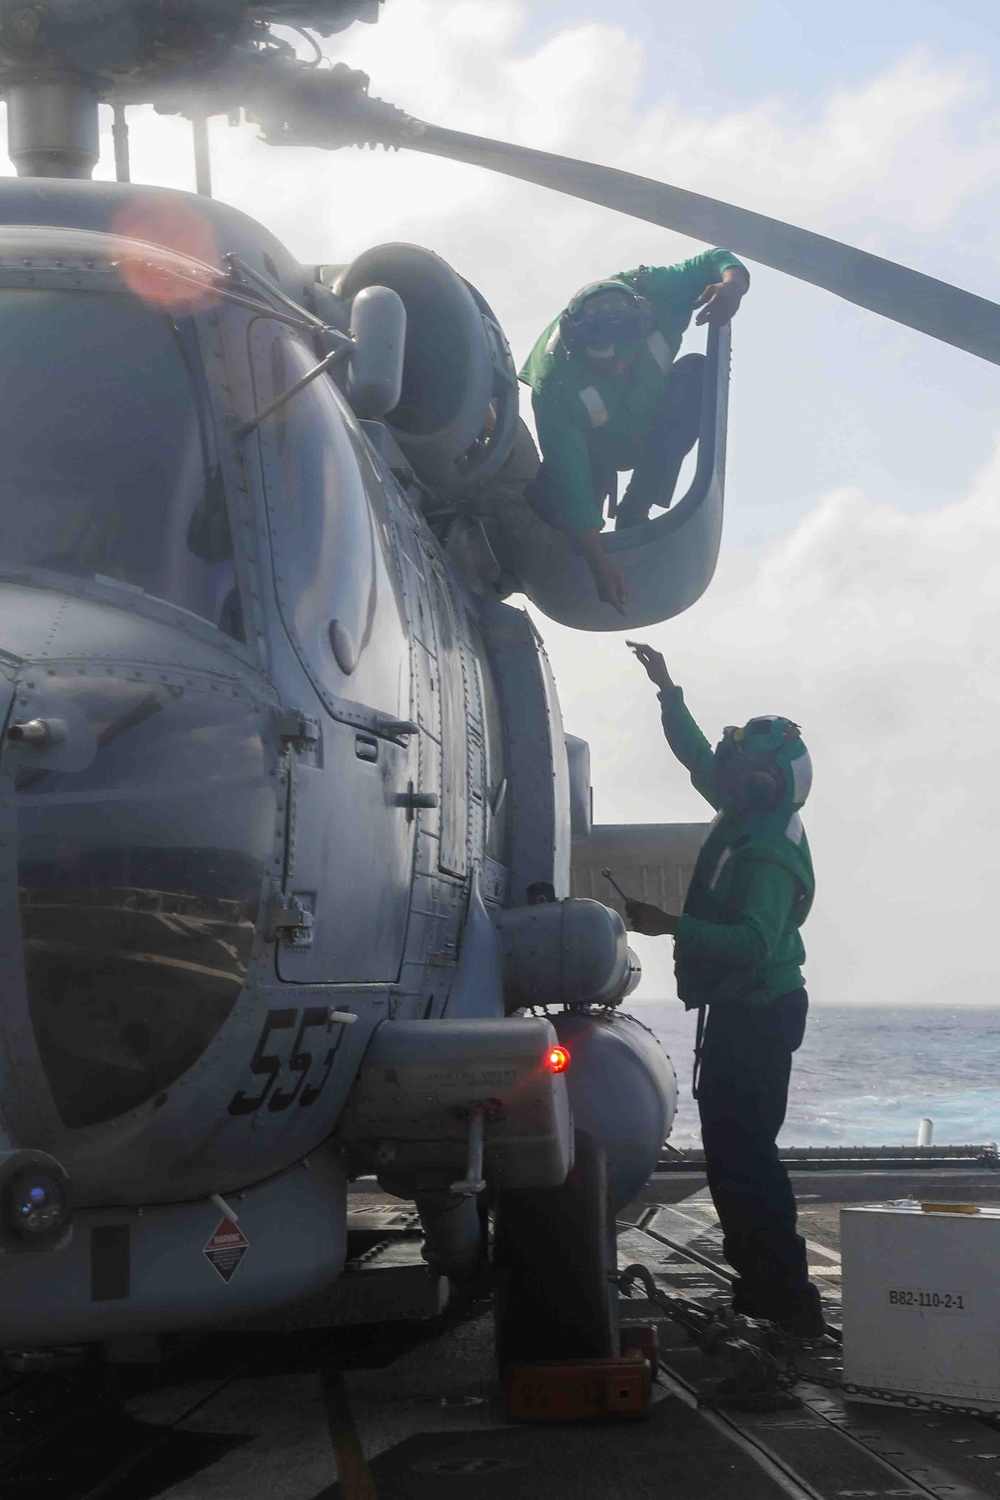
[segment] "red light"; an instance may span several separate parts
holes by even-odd
[[[567,1070],[570,1060],[570,1054],[567,1049],[560,1046],[556,1046],[550,1049],[547,1060],[549,1070],[554,1074],[558,1074]]]

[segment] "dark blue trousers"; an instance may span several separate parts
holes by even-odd
[[[619,530],[646,521],[651,506],[669,507],[684,459],[699,438],[706,360],[702,354],[689,354],[675,361],[670,370],[666,388],[632,463],[632,478],[617,508]],[[540,470],[524,491],[533,509],[546,523],[565,530],[564,522],[544,458]],[[596,504],[602,509],[607,496],[617,492],[617,468],[601,461],[595,445],[591,450],[591,477]],[[622,456],[621,468],[630,467]]]
[[[706,360],[702,354],[687,354],[676,361],[670,370],[666,388],[634,464],[631,480],[618,506],[616,528],[620,530],[646,521],[651,506],[670,507],[684,459],[698,440],[704,391]]]
[[[734,1295],[737,1311],[764,1318],[778,1318],[796,1309],[809,1285],[805,1243],[796,1231],[796,1202],[787,1171],[779,1159],[775,1140],[785,1118],[792,1057],[803,1039],[808,1006],[807,992],[801,988],[764,1005],[734,1003],[709,1007],[703,1039],[698,1100],[709,1187],[724,1233],[724,1255],[736,1273]]]

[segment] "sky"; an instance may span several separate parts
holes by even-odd
[[[805,817],[817,872],[817,901],[806,930],[808,986],[815,1002],[996,1003],[994,920],[1000,905],[1000,699],[996,644],[1000,597],[1000,370],[751,263],[751,290],[735,322],[726,519],[719,570],[705,597],[682,617],[643,633],[662,652],[709,736],[756,713],[783,712],[802,725],[816,775]],[[379,26],[358,26],[326,43],[329,54],[371,73],[373,93],[435,122],[624,167],[831,235],[995,299],[1000,290],[1000,38],[991,4],[844,0],[836,9],[778,0],[717,0],[710,11],[674,0],[539,0],[387,0]],[[217,195],[264,220],[304,262],[344,262],[370,244],[399,239],[430,245],[479,287],[500,317],[519,361],[577,286],[637,263],[670,263],[703,248],[691,240],[468,167],[396,153],[275,150],[220,118],[211,125]],[[566,728],[590,741],[598,822],[699,820],[707,813],[660,740],[655,694],[619,637],[576,634],[538,618],[559,685]],[[193,172],[187,125],[134,110],[132,148],[135,179],[191,188]],[[641,941],[645,995],[671,994],[669,940]],[[110,137],[99,173],[111,176]]]

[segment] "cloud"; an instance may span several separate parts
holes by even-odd
[[[817,773],[805,817],[817,869],[818,898],[806,932],[810,989],[824,1000],[995,1002],[997,976],[992,913],[1000,898],[1000,782],[997,747],[1000,701],[996,646],[1000,618],[1000,446],[969,492],[931,513],[907,516],[858,489],[833,493],[751,570],[726,560],[706,597],[682,618],[652,633],[712,742],[724,725],[763,712],[784,712],[802,725]],[[701,820],[707,812],[666,750],[657,745],[657,704],[644,676],[628,662],[620,639],[587,643],[586,680],[581,670],[579,638],[541,621],[568,709],[568,727],[590,731],[598,821]],[[648,973],[643,994],[662,993],[669,985],[666,947],[648,941],[642,946]]]
[[[1000,460],[994,459],[963,495],[941,495],[918,517],[885,503],[877,462],[851,432],[891,420],[890,399],[918,452],[928,433],[914,431],[913,403],[937,446],[948,398],[981,415],[981,428],[961,428],[946,471],[958,470],[992,418],[989,383],[978,370],[964,387],[957,356],[763,271],[740,319],[730,490],[734,498],[719,573],[706,598],[684,617],[650,634],[667,653],[708,731],[758,711],[785,710],[804,725],[818,769],[807,817],[820,882],[808,932],[810,986],[821,999],[993,999],[992,918],[1000,888],[996,641],[1000,562]],[[528,5],[507,0],[394,0],[378,27],[357,26],[327,44],[331,54],[371,73],[372,92],[435,122],[625,167],[848,239],[991,295],[995,290],[1000,160],[997,102],[976,59],[910,50],[875,76],[849,79],[835,94],[760,99],[748,107],[681,109],[665,86],[645,104],[642,45],[624,22],[580,21],[530,41]],[[488,173],[413,154],[276,149],[217,119],[211,125],[217,194],[266,222],[303,261],[343,261],[375,242],[403,239],[431,245],[483,289],[520,356],[575,287],[621,266],[688,255],[693,242]],[[570,728],[592,740],[598,815],[603,821],[700,818],[704,809],[659,744],[655,700],[617,637],[572,636],[543,620]],[[194,186],[189,127],[138,108],[130,112],[136,180]],[[645,991],[666,990],[669,944],[644,944],[656,972]],[[768,538],[758,561],[733,547],[734,523]],[[805,472],[820,497],[795,528],[797,472]],[[813,446],[796,472],[788,452],[801,429]],[[841,448],[867,460],[845,474]],[[817,364],[838,384],[817,389]],[[819,456],[836,483],[815,479]]]

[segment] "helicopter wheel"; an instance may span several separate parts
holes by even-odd
[[[617,1266],[616,1223],[604,1149],[589,1134],[575,1130],[574,1164],[564,1184],[558,1188],[499,1191],[496,1196],[493,1256],[496,1361],[501,1375],[510,1365],[570,1358],[605,1357],[619,1354],[619,1297],[615,1278]]]

